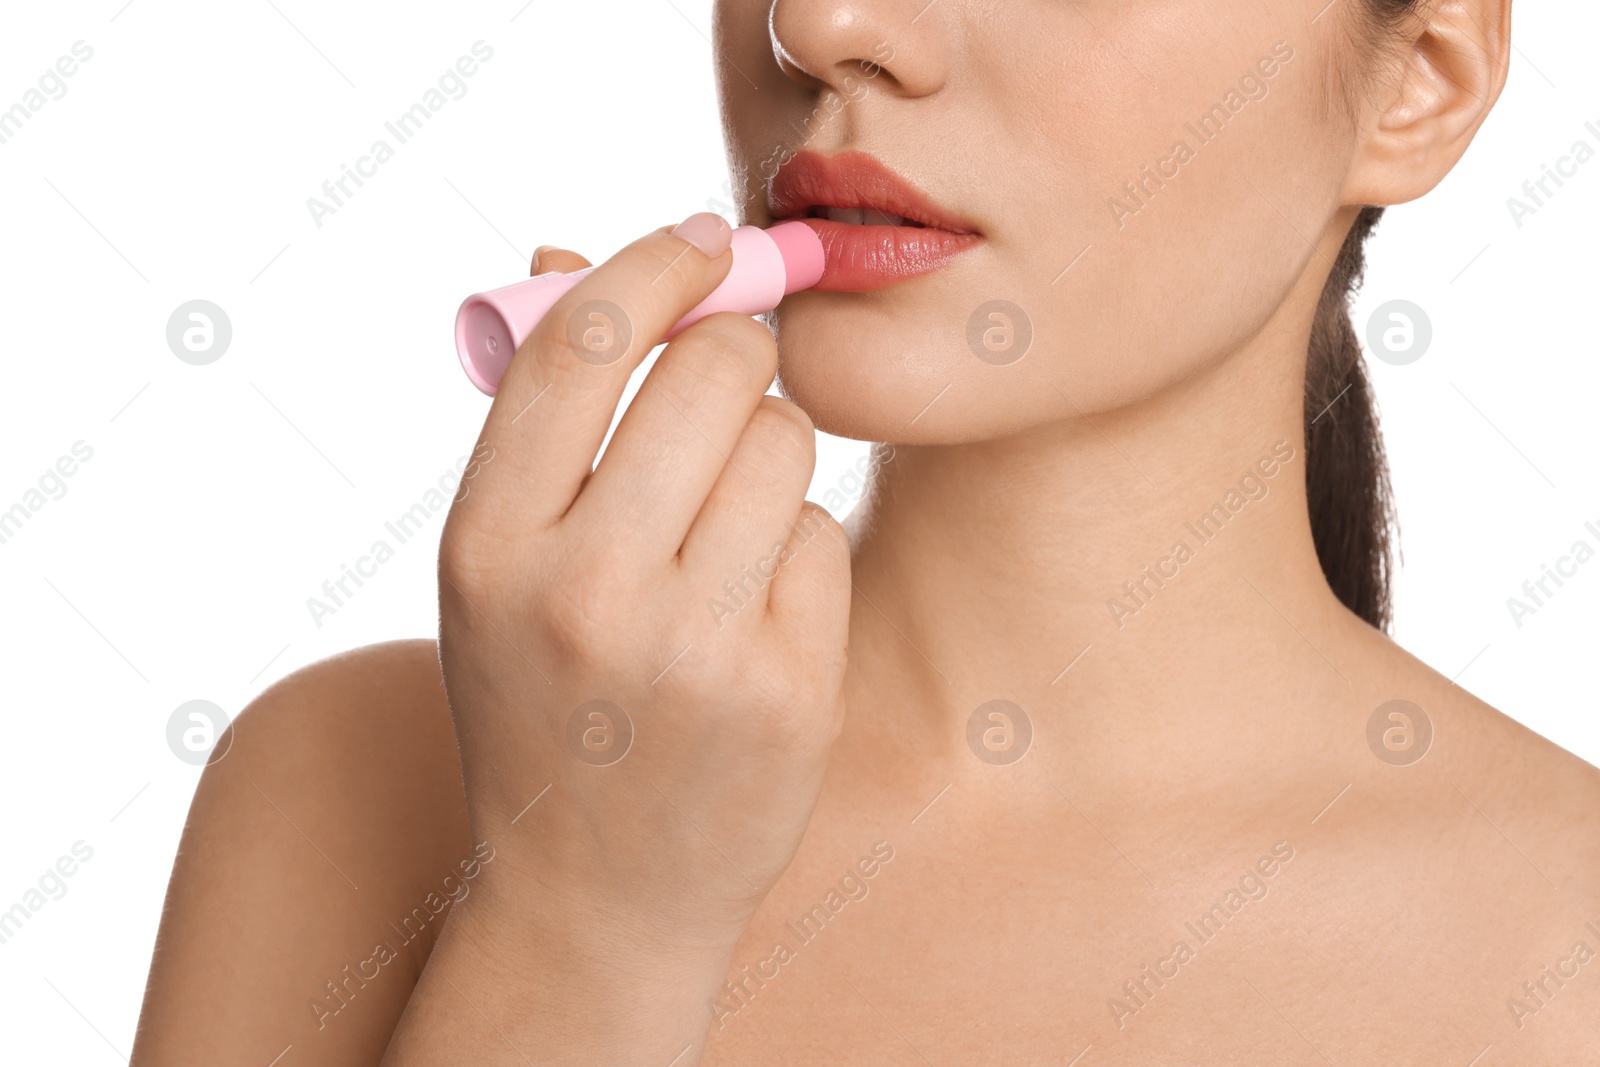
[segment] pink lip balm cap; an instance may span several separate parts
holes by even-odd
[[[502,314],[486,301],[481,299],[468,302],[458,313],[456,329],[458,350],[463,368],[471,381],[482,392],[493,396],[516,347],[513,333]]]
[[[824,248],[815,230],[801,222],[793,221],[775,225],[765,230],[765,234],[775,243],[784,262],[786,276],[785,295],[815,286],[822,277],[825,264]]]
[[[516,350],[541,318],[556,301],[595,268],[591,267],[568,273],[550,273],[533,277],[507,286],[469,296],[459,308],[455,328],[457,350],[463,367],[470,380],[484,393],[493,396]]]

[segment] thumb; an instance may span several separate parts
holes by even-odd
[[[568,273],[589,267],[593,264],[577,253],[550,245],[545,245],[536,249],[531,265],[530,274],[537,275],[553,272]]]

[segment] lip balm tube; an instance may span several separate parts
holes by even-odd
[[[701,318],[722,310],[757,315],[774,309],[785,295],[816,285],[824,270],[824,249],[814,230],[793,220],[765,229],[748,225],[732,230],[733,263],[724,281],[672,327],[662,340],[668,340]],[[465,298],[458,311],[454,328],[457,351],[467,376],[479,390],[492,397],[514,354],[545,313],[594,267],[568,273],[548,273]]]

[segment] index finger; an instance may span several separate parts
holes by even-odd
[[[673,325],[721,283],[731,266],[731,228],[721,216],[700,212],[669,232],[665,227],[635,241],[585,276],[550,308],[517,351],[501,380],[479,441],[493,445],[497,459],[480,474],[478,488],[462,505],[512,507],[520,525],[549,525],[564,515],[590,472],[630,375]]]

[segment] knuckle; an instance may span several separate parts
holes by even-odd
[[[729,311],[715,313],[697,322],[683,332],[680,337],[690,340],[689,348],[717,345],[739,352],[750,378],[758,382],[763,390],[771,380],[777,369],[777,347],[775,338],[769,328],[751,317]]]
[[[757,410],[758,414],[764,413],[765,417],[780,417],[787,422],[787,430],[796,440],[814,443],[815,428],[812,419],[802,408],[783,397],[764,395]]]
[[[450,585],[471,600],[503,586],[509,572],[505,541],[497,536],[481,518],[464,518],[460,508],[452,508],[441,536],[439,555],[439,575]]]
[[[616,258],[623,262],[627,271],[648,283],[647,290],[650,297],[666,302],[676,302],[685,297],[699,298],[712,291],[716,277],[714,262],[698,252],[687,241],[666,231],[656,231],[637,240],[620,252]]]
[[[640,271],[646,278],[687,284],[694,276],[691,268],[705,257],[696,260],[690,253],[690,245],[666,232],[657,231],[640,238],[617,255]]]
[[[528,342],[524,353],[527,358],[519,357],[507,371],[507,379],[516,374],[527,376],[529,385],[516,391],[529,397],[541,396],[547,391],[558,396],[584,397],[592,393],[598,396],[604,380],[595,367],[588,365],[578,358],[572,346],[559,331],[546,336],[542,332],[545,324],[540,323],[540,331]],[[503,382],[501,391],[510,395]]]
[[[775,397],[765,397],[750,417],[743,434],[746,446],[759,455],[763,461],[797,467],[804,467],[814,464],[815,435],[809,418],[792,404]]]
[[[635,346],[632,317],[623,308],[609,301],[588,299],[564,308],[563,313],[546,315],[536,327],[532,362],[542,383],[577,391],[604,387],[611,379],[604,369],[626,358]]]
[[[767,665],[762,669],[752,672],[746,682],[752,696],[766,712],[774,718],[777,726],[787,725],[793,717],[792,713],[801,702],[804,690],[796,682],[789,671],[779,666]]]
[[[656,232],[638,239],[618,252],[592,277],[627,293],[631,308],[638,309],[641,321],[650,321],[673,305],[690,306],[714,288],[710,261],[695,252],[692,246],[666,232]]]
[[[825,506],[808,500],[803,503],[796,525],[808,538],[821,535],[840,545],[848,545],[848,536],[844,527]]]
[[[665,367],[666,377],[675,390],[694,398],[712,398],[735,394],[747,394],[762,386],[757,377],[758,371],[748,349],[718,330],[711,330],[696,334],[688,343],[676,348]]]
[[[777,351],[776,339],[768,327],[753,317],[730,311],[722,311],[706,317],[702,322],[711,330],[721,334],[752,353],[771,354],[775,364]]]
[[[816,704],[811,686],[793,671],[780,667],[770,667],[746,676],[745,685],[748,698],[758,710],[758,720],[765,738],[777,751],[790,752],[808,748],[831,739],[828,718]]]
[[[763,390],[776,373],[778,364],[778,348],[776,338],[769,326],[754,318],[732,312],[717,315],[723,322],[719,324],[733,333],[752,355]]]
[[[792,538],[797,547],[817,547],[848,568],[850,547],[847,533],[842,524],[820,505],[806,500],[793,525]]]
[[[570,661],[593,662],[601,659],[625,631],[636,598],[617,568],[595,563],[562,568],[560,580],[548,584],[541,601],[541,615],[546,636],[563,658]]]

